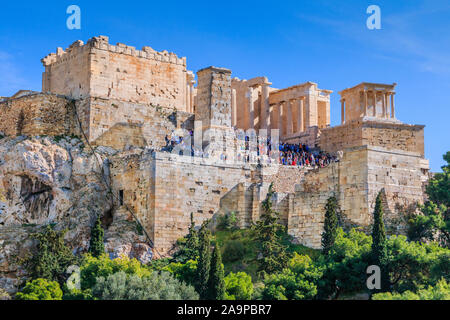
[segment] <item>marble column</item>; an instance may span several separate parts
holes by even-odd
[[[287,135],[292,135],[293,133],[293,129],[292,104],[292,100],[288,100],[287,102],[286,100],[286,131]]]
[[[383,118],[387,118],[387,114],[386,101],[386,97],[384,92],[383,91],[381,96],[382,98],[382,116]]]
[[[262,84],[261,89],[261,122],[260,120],[261,125],[260,128],[263,129],[269,129],[271,124],[270,117],[269,93],[269,85],[267,84]]]
[[[364,116],[367,116],[368,112],[368,99],[367,90],[364,90]]]
[[[391,118],[394,118],[395,120],[395,110],[394,97],[395,93],[393,91],[391,94]]]
[[[250,129],[254,129],[254,115],[255,117],[254,110],[253,92],[253,88],[249,86],[247,94],[248,100],[248,113],[249,115],[247,127]]]
[[[345,100],[343,99],[341,99],[341,124],[344,124],[345,120]]]
[[[190,85],[188,85],[190,84],[186,85],[186,104],[185,111],[187,112],[191,112],[190,109],[191,111],[190,100]]]
[[[281,137],[283,134],[283,123],[282,119],[283,115],[282,109],[283,107],[283,102],[279,102],[277,105],[277,115],[278,113],[277,122],[278,122],[277,129],[279,129],[279,136]]]
[[[231,112],[232,118],[231,120],[232,126],[236,126],[237,124],[237,113],[236,96],[236,89],[232,89],[231,94]]]
[[[194,113],[194,88],[195,80],[193,80],[190,84],[190,107],[191,113]]]
[[[297,132],[299,133],[304,131],[304,103],[303,98],[299,99],[298,102],[297,125]]]
[[[376,117],[376,111],[377,113],[376,109],[377,101],[376,92],[374,89],[373,93],[374,99],[373,116]]]

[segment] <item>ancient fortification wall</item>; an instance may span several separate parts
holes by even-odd
[[[361,120],[354,120],[344,124],[330,128],[322,129],[320,133],[319,145],[322,150],[329,152],[334,152],[348,148],[366,145],[383,147],[389,149],[420,153],[423,157],[424,153],[424,125],[411,125],[386,121],[365,121]]]
[[[29,95],[8,99],[0,103],[0,131],[9,136],[27,135],[31,136],[36,135],[56,135],[69,134],[73,125],[73,118],[70,110],[69,101],[62,97],[52,94],[44,94],[34,93]]]
[[[59,49],[55,52],[42,59],[45,69],[43,76],[43,90],[68,96],[75,99],[84,98],[89,96],[127,101],[144,104],[151,104],[186,111],[187,81],[186,60],[166,51],[158,52],[149,47],[143,47],[142,50],[137,50],[133,47],[122,44],[110,45],[108,37],[101,36],[92,38],[85,44],[81,41],[77,41],[66,50]]]
[[[147,105],[111,99],[91,98],[85,102],[89,105],[90,113],[90,123],[89,140],[98,145],[107,145],[121,150],[124,146],[129,145],[142,147],[147,146],[155,149],[159,149],[165,145],[165,139],[166,135],[170,135],[176,129],[193,129],[192,114],[184,112],[171,108],[165,108],[155,105]]]
[[[336,197],[342,213],[344,223],[368,227],[372,222],[372,215],[377,194],[383,189],[386,225],[389,233],[404,233],[406,221],[402,218],[416,208],[416,204],[423,202],[423,196],[422,185],[427,178],[428,162],[417,153],[398,151],[392,151],[379,147],[361,146],[345,150],[340,161],[327,167],[306,173],[301,183],[296,187],[293,211],[289,212],[288,227],[288,232],[299,240],[301,244],[320,249],[320,245],[326,202],[331,195]]]

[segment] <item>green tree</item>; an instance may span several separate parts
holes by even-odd
[[[211,246],[210,241],[211,235],[209,230],[207,226],[208,222],[204,222],[200,230],[199,235],[199,241],[200,239],[199,248],[200,248],[197,268],[198,272],[197,289],[201,299],[207,299],[208,293],[208,284],[210,272],[211,260]]]
[[[443,172],[434,174],[434,175],[428,182],[426,189],[427,196],[430,202],[421,207],[422,215],[417,215],[412,217],[409,222],[409,232],[408,234],[412,240],[435,240],[439,242],[441,246],[450,248],[450,150],[443,157],[447,164],[442,167]]]
[[[265,287],[262,293],[262,299],[267,300],[307,300],[314,299],[318,292],[317,285],[319,280],[322,276],[322,270],[316,266],[314,264],[309,256],[299,254],[295,253],[293,258],[289,260],[288,268],[285,269],[280,272],[267,275],[264,280]]]
[[[420,241],[424,242],[429,241],[436,241],[443,246],[448,247],[450,243],[450,235],[449,222],[444,219],[447,209],[444,205],[437,206],[437,204],[428,201],[424,205],[420,207],[422,214],[420,215],[415,215],[407,222],[409,223],[408,234],[409,239],[413,241]]]
[[[66,246],[64,242],[64,237],[65,231],[56,231],[49,225],[41,232],[33,235],[34,238],[38,240],[38,243],[35,251],[32,257],[25,262],[25,264],[30,273],[33,278],[40,278],[57,281],[62,284],[66,278],[65,272],[70,265],[76,262],[76,259],[69,247]]]
[[[426,190],[429,200],[439,205],[444,205],[448,209],[450,209],[450,150],[442,158],[448,163],[441,167],[444,172],[434,174],[433,178],[429,180]],[[449,218],[447,213],[447,219]]]
[[[254,290],[251,276],[243,272],[239,272],[235,273],[231,272],[224,278],[226,291],[225,294],[225,300],[251,300]]]
[[[225,242],[223,254],[223,261],[226,262],[234,262],[238,261],[244,257],[246,253],[246,249],[243,242],[240,240],[229,240]]]
[[[450,284],[443,279],[434,286],[430,286],[425,289],[421,289],[416,292],[409,291],[409,290],[402,293],[393,293],[389,292],[383,293],[379,293],[372,296],[372,300],[450,300]]]
[[[390,291],[403,292],[408,290],[414,292],[428,285],[434,285],[443,277],[450,281],[450,267],[448,262],[450,257],[450,250],[439,246],[435,243],[426,244],[417,242],[407,241],[405,236],[400,235],[398,236],[391,236],[386,242],[388,270],[392,287]]]
[[[104,253],[98,257],[94,257],[89,254],[85,255],[80,266],[80,272],[81,290],[92,289],[95,285],[97,277],[101,276],[105,278],[112,274],[122,271],[127,274],[140,276],[138,277],[148,276],[153,272],[150,268],[142,264],[135,258],[131,259],[125,256],[114,259],[110,259],[107,254]]]
[[[122,271],[112,274],[107,277],[97,277],[96,284],[93,290],[93,295],[97,298],[103,300],[197,300],[198,296],[193,287],[185,284],[176,279],[168,272],[154,272],[149,276],[140,277],[136,275],[131,275]]]
[[[380,267],[381,273],[381,290],[385,291],[389,291],[390,284],[389,283],[389,276],[387,270],[387,262],[386,241],[386,237],[384,224],[383,219],[383,213],[382,194],[384,190],[381,190],[378,194],[376,198],[375,207],[373,215],[372,241],[372,255],[374,264]]]
[[[16,299],[19,300],[62,300],[63,293],[57,281],[50,281],[46,279],[39,278],[34,280],[27,282],[25,286],[21,292],[16,293]]]
[[[221,254],[220,248],[217,242],[212,254],[210,272],[208,283],[208,298],[211,300],[223,300],[225,297],[225,292],[224,271],[224,267],[222,263]]]
[[[199,253],[199,234],[195,228],[195,224],[193,216],[193,213],[191,213],[190,218],[191,223],[190,224],[188,235],[182,239],[177,242],[179,249],[175,253],[173,257],[175,261],[183,263],[187,262],[189,260],[194,260],[198,259]]]
[[[371,264],[371,254],[372,238],[362,232],[352,229],[349,233],[344,232],[342,228],[338,228],[335,242],[330,251],[328,256],[319,256],[317,264],[323,271],[323,276],[318,282],[318,298],[323,299],[337,299],[342,295],[348,295],[361,292],[367,290],[366,284],[367,276],[366,272],[367,266]]]
[[[278,214],[272,208],[272,201],[271,199],[274,193],[272,188],[274,184],[271,184],[266,198],[262,203],[263,213],[260,220],[256,224],[255,228],[256,240],[260,247],[260,252],[262,256],[260,263],[259,270],[266,273],[271,273],[276,272],[285,268],[289,258],[286,250],[286,246],[282,244],[282,240],[280,233],[285,233],[285,228],[278,223]]]
[[[324,231],[322,234],[322,244],[323,252],[326,256],[334,244],[336,237],[338,224],[337,211],[338,207],[337,203],[337,199],[333,196],[329,198],[325,207],[326,213],[325,211],[324,227]]]
[[[104,243],[104,231],[102,226],[101,223],[100,217],[98,217],[91,231],[91,237],[90,242],[89,251],[94,257],[98,257],[105,252]]]
[[[198,278],[197,267],[198,262],[195,260],[188,260],[186,263],[174,262],[171,263],[162,269],[162,271],[167,271],[173,274],[178,280],[183,281],[188,284],[195,286],[197,285]]]

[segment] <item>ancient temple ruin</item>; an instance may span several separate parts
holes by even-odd
[[[42,92],[20,92],[14,96],[0,100],[0,132],[6,135],[76,135],[85,137],[92,146],[106,146],[121,151],[109,159],[109,175],[112,191],[117,195],[114,212],[124,211],[124,204],[134,209],[158,251],[168,253],[176,240],[187,233],[191,212],[198,224],[219,214],[236,213],[243,228],[258,220],[261,213],[261,203],[265,198],[270,184],[275,183],[274,206],[295,241],[319,249],[323,224],[324,206],[329,196],[336,195],[346,223],[364,227],[370,224],[376,195],[383,190],[388,230],[393,233],[403,232],[403,216],[423,200],[423,183],[427,180],[429,165],[424,156],[424,126],[405,124],[395,117],[395,84],[362,83],[354,87],[341,91],[341,125],[330,127],[330,90],[320,89],[316,83],[306,82],[279,90],[263,75],[244,81],[233,76],[230,69],[209,67],[194,73],[187,69],[186,59],[166,51],[158,52],[149,47],[139,49],[123,44],[111,45],[107,36],[99,36],[84,42],[78,40],[65,50],[59,48],[42,60],[45,70],[42,77]],[[340,160],[322,168],[287,166],[265,161],[252,157],[252,141],[259,141],[258,136],[289,143],[299,143],[334,155]],[[181,152],[165,151],[166,138],[175,132],[193,138],[195,144],[208,151],[207,156],[197,157]]]

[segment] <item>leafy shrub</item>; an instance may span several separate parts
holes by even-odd
[[[253,293],[253,285],[251,276],[244,272],[240,272],[236,273],[231,272],[224,278],[226,291],[225,296],[225,300],[251,300]]]
[[[148,276],[153,272],[150,268],[142,264],[136,259],[131,259],[126,256],[114,259],[110,259],[107,254],[103,254],[96,258],[89,254],[86,254],[80,267],[81,289],[88,289],[94,287],[96,282],[96,278],[101,276],[105,278],[112,274],[122,271],[128,274],[138,275],[138,277]]]
[[[27,283],[26,284],[22,291],[16,294],[16,299],[19,300],[62,300],[62,296],[63,294],[57,281],[50,281],[46,279],[39,278]]]
[[[2,288],[0,288],[0,300],[10,300],[11,298],[8,292]]]
[[[58,281],[59,283],[63,283],[65,279],[65,272],[70,265],[76,262],[76,259],[69,247],[66,246],[64,242],[64,237],[65,231],[55,231],[49,224],[44,231],[33,235],[34,238],[38,240],[38,244],[33,256],[28,260],[24,262],[26,266],[33,278],[41,278]]]
[[[120,272],[110,275],[106,278],[102,277],[97,278],[96,284],[93,290],[94,297],[104,300],[194,300],[198,299],[198,295],[195,291],[193,287],[177,280],[169,273],[165,272],[159,273],[154,271],[150,276],[140,277],[136,275],[128,275],[121,270]]]
[[[402,293],[390,293],[390,292],[374,294],[372,297],[373,300],[450,300],[450,284],[443,279],[434,286],[430,286],[426,289],[419,290],[415,293],[409,290]]]
[[[281,272],[268,275],[264,278],[265,288],[262,293],[262,298],[265,300],[303,300],[312,299],[316,296],[318,291],[317,286],[318,281],[322,276],[322,271],[320,267],[315,266],[310,257],[295,253],[293,258],[289,259],[288,267]]]
[[[318,283],[319,298],[325,299],[332,298],[336,299],[342,294],[350,294],[367,290],[366,283],[367,277],[366,270],[368,265],[370,265],[372,238],[362,232],[352,229],[349,233],[345,233],[342,229],[338,227],[335,242],[329,253],[328,257],[320,256],[318,263],[323,269],[323,276]]]
[[[443,275],[446,278],[450,277],[448,259],[450,255],[450,250],[440,247],[436,243],[424,244],[416,242],[408,242],[405,236],[391,236],[387,241],[386,245],[388,254],[388,266],[390,274],[390,279],[393,284],[392,290],[397,292],[410,291],[416,291],[427,285],[435,285]]]
[[[234,262],[239,260],[242,259],[246,252],[245,246],[243,244],[240,240],[231,240],[227,242],[226,242],[224,247],[223,254],[223,261],[226,262]]]
[[[217,222],[217,229],[220,230],[234,230],[239,228],[238,225],[238,220],[237,216],[235,212],[230,212],[232,213],[224,214],[219,216]]]
[[[92,290],[91,289],[79,290],[75,289],[69,291],[63,295],[63,300],[93,300],[94,298],[92,294]]]
[[[195,287],[197,283],[198,276],[197,271],[197,261],[189,260],[185,263],[173,262],[168,265],[161,270],[169,272],[172,274],[179,280],[191,285]]]

